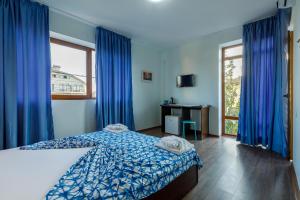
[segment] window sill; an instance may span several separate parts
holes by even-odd
[[[79,95],[52,95],[52,100],[94,100],[97,98],[87,96]]]

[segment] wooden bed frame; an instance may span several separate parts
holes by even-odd
[[[196,165],[195,165],[191,167],[185,172],[178,177],[165,187],[157,192],[145,198],[145,200],[160,200],[164,199],[173,200],[179,200],[181,199],[198,184],[198,169]]]

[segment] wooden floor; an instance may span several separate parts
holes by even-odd
[[[214,137],[209,137],[203,140],[195,142],[191,140],[204,162],[204,167],[199,170],[199,183],[194,189],[185,196],[184,200],[261,200],[284,200],[295,199],[292,189],[291,182],[291,166],[290,162],[273,153],[268,152],[260,149],[253,148],[239,144],[233,138],[225,137],[218,138]],[[167,134],[161,133],[160,129],[154,129],[144,132],[147,134],[161,137]]]

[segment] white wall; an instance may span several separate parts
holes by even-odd
[[[93,43],[94,43],[95,39],[95,27],[92,26],[75,19],[67,16],[60,13],[54,12],[50,10],[49,15],[49,21],[50,31],[52,31],[58,33],[88,42]]]
[[[132,41],[132,53],[133,101],[134,113],[136,128],[137,130],[144,129],[160,125],[159,115],[160,115],[159,107],[161,94],[160,87],[161,83],[160,70],[160,52],[159,48],[146,43]],[[55,137],[58,138],[89,132],[95,131],[96,127],[95,112],[95,100],[53,100],[52,104]],[[50,31],[71,37],[77,41],[81,40],[84,43],[95,43],[95,28],[93,26],[62,14],[50,11]],[[153,83],[146,83],[141,81],[141,76],[142,70],[147,70],[153,72],[154,78]]]
[[[167,50],[163,54],[162,62],[164,70],[163,74],[164,86],[163,90],[164,94],[163,98],[167,99],[171,96],[175,97],[178,103],[187,104],[208,104],[212,106],[210,113],[210,133],[213,134],[218,135],[220,131],[218,115],[219,111],[219,80],[220,82],[219,73],[219,53],[220,45],[229,42],[243,38],[242,37],[242,27],[236,27],[202,37],[175,48]],[[191,74],[189,73],[196,74],[196,87],[186,88],[176,88],[175,76],[182,74]]]
[[[161,58],[160,49],[155,47],[147,46],[140,44],[133,43],[132,50],[132,66],[133,76],[132,74],[133,82],[133,101],[134,117],[137,130],[154,127],[160,125],[160,110],[161,96],[160,90],[161,86],[160,59]],[[142,70],[153,72],[153,82],[148,82],[142,81]]]
[[[92,132],[96,130],[96,122],[95,117],[96,113],[95,106],[96,103],[95,100],[64,100],[66,101],[58,100],[52,101],[53,118],[55,134],[55,138],[60,138],[69,136],[76,135],[87,132]]]
[[[299,77],[300,71],[300,44],[297,43],[297,41],[300,37],[300,3],[298,0],[296,4],[296,5],[293,9],[294,34],[295,41],[294,42],[295,46],[294,51],[294,59],[295,57],[294,64],[294,125],[293,129],[294,135],[294,140],[293,138],[294,144],[293,150],[294,156],[294,165],[296,173],[298,179],[298,183],[300,183],[300,115],[299,117],[300,111],[300,75]]]

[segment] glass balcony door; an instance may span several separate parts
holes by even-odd
[[[243,48],[242,44],[226,47],[222,49],[222,133],[225,135],[229,135],[236,136],[238,131],[238,125],[240,105],[241,75],[242,77],[242,62],[243,64],[242,58]]]

